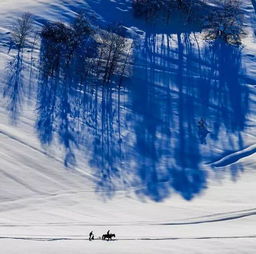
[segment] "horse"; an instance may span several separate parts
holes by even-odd
[[[111,233],[112,234],[103,234],[102,236],[102,240],[112,240],[113,237],[116,238],[116,235]]]

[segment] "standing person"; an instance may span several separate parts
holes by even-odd
[[[94,240],[94,235],[92,230],[89,234],[89,238],[90,242],[92,240]]]

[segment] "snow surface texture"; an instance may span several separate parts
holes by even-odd
[[[255,71],[255,1],[245,1],[244,6],[246,34],[243,38],[243,48],[230,47],[220,42],[209,44],[203,40],[203,33],[191,30],[180,32],[178,28],[157,25],[133,18],[129,1],[89,0],[68,1],[2,0],[0,4],[1,23],[0,32],[1,99],[0,118],[0,238],[1,254],[32,253],[172,253],[255,253],[256,242],[255,143]],[[34,55],[28,48],[20,60],[15,49],[9,50],[9,30],[14,18],[27,10],[35,15],[36,27],[40,27],[48,20],[59,20],[69,23],[81,9],[85,10],[92,21],[103,26],[120,20],[136,43],[135,60],[133,78],[120,88],[96,88],[89,88],[85,92],[86,101],[79,93],[66,93],[60,85],[55,93],[41,80],[39,71],[40,45],[36,47]],[[88,233],[93,229],[97,239],[109,229],[117,235],[117,241],[88,241]],[[201,117],[205,118],[210,134],[201,137],[197,124]],[[70,114],[65,116],[66,108],[72,109]],[[53,127],[47,124],[50,119]],[[77,101],[81,104],[76,108]]]

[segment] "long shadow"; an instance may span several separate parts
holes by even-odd
[[[78,60],[71,62],[66,62],[59,49],[42,41],[40,61],[41,68],[38,91],[37,119],[36,126],[40,140],[45,145],[50,145],[56,137],[65,150],[64,163],[68,168],[76,165],[76,152],[81,151],[91,167],[92,173],[98,178],[96,191],[106,198],[112,197],[118,190],[132,187],[137,189],[136,193],[142,199],[146,197],[158,202],[167,198],[173,193],[179,193],[185,200],[191,200],[202,192],[207,186],[208,173],[202,168],[202,162],[210,156],[212,151],[208,146],[209,142],[219,142],[223,132],[227,133],[225,142],[233,149],[233,137],[240,137],[240,146],[243,147],[243,141],[240,134],[244,129],[247,115],[250,111],[248,99],[249,93],[247,87],[242,84],[239,78],[243,70],[241,63],[241,48],[229,46],[220,41],[210,44],[206,44],[204,48],[198,47],[196,35],[192,33],[162,34],[150,34],[145,35],[144,40],[137,49],[137,56],[133,78],[127,81],[126,86],[92,84],[82,77],[79,67],[81,63],[86,66],[89,62]],[[201,139],[198,123],[201,118],[207,123],[206,127],[209,132]],[[231,174],[235,176],[242,168],[231,167]]]
[[[141,199],[148,198],[159,202],[169,197],[173,193],[177,193],[187,200],[191,200],[202,192],[207,186],[208,175],[201,164],[212,156],[214,143],[221,143],[232,150],[236,137],[239,141],[239,146],[243,148],[244,144],[241,133],[245,130],[246,117],[250,112],[249,91],[239,78],[244,72],[241,61],[241,48],[226,45],[222,40],[200,46],[195,33],[188,29],[187,30],[158,33],[146,31],[138,43],[133,77],[122,86],[111,84],[104,85],[90,81],[88,73],[94,63],[79,48],[70,61],[61,45],[54,45],[45,40],[41,41],[37,95],[36,120],[35,127],[40,141],[44,147],[58,144],[64,151],[64,163],[67,168],[75,167],[83,157],[89,164],[92,172],[97,178],[96,191],[106,198],[112,197],[119,189],[136,188],[136,193]],[[4,95],[9,98],[8,110],[12,113],[11,118],[16,121],[22,104],[22,93],[24,85],[22,81],[22,54],[19,52],[12,65]],[[242,167],[230,167],[232,176],[237,176]],[[200,118],[206,123],[200,125]],[[110,5],[115,4],[109,1]]]
[[[11,120],[13,124],[16,124],[19,118],[19,116],[22,110],[22,106],[24,97],[24,78],[23,74],[24,70],[23,59],[23,52],[20,48],[14,57],[11,62],[9,62],[6,66],[7,75],[7,79],[5,85],[3,89],[3,97],[8,99],[7,100],[7,110],[9,114]]]
[[[144,77],[141,77],[141,70],[138,70],[137,76],[142,78],[134,83],[131,93],[132,107],[137,119],[134,123],[134,127],[136,135],[135,151],[137,164],[137,175],[140,179],[141,184],[146,187],[138,193],[143,196],[147,196],[156,201],[160,201],[167,197],[174,191],[180,193],[185,199],[190,200],[204,188],[206,184],[206,173],[199,168],[200,156],[199,147],[200,143],[197,136],[196,125],[197,114],[193,99],[194,94],[186,94],[190,89],[191,83],[189,79],[188,73],[193,66],[190,67],[187,63],[193,55],[187,55],[191,47],[187,35],[176,34],[177,49],[166,48],[166,41],[174,39],[169,35],[163,35],[165,38],[155,34],[150,34],[145,36],[145,42],[142,46],[142,60],[146,70]],[[162,42],[162,47],[155,46]]]
[[[66,60],[66,55],[63,55],[62,45],[57,45],[43,40],[41,45],[40,56],[40,65],[41,67],[39,77],[37,104],[37,116],[36,127],[40,141],[45,145],[50,145],[53,141],[55,133],[56,134],[61,145],[63,145],[65,152],[64,164],[68,167],[72,165],[74,166],[76,162],[73,149],[77,144],[76,140],[77,136],[74,125],[75,125],[73,107],[74,96],[73,91],[76,87],[73,86],[72,74],[70,75],[70,69]]]
[[[144,66],[145,71],[142,77],[140,68],[135,72],[134,82],[131,89],[131,105],[134,115],[134,132],[136,136],[135,152],[137,165],[137,176],[144,189],[138,192],[141,196],[147,196],[158,202],[169,196],[173,190],[189,201],[207,187],[207,172],[203,170],[202,163],[209,155],[207,151],[208,141],[217,142],[223,133],[223,127],[226,134],[224,142],[232,149],[234,136],[239,139],[239,147],[243,147],[241,132],[245,129],[246,117],[250,112],[248,100],[249,90],[239,79],[240,75],[243,71],[241,63],[241,49],[227,45],[220,40],[205,46],[204,50],[195,47],[196,43],[196,38],[193,33],[178,33],[174,35],[166,35],[150,34],[145,36],[145,40],[141,47],[138,66]],[[198,131],[198,121],[202,118],[206,120],[208,130],[203,141]],[[243,167],[230,167],[232,177],[236,176]]]

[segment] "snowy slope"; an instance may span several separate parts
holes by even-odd
[[[230,48],[220,44],[210,45],[203,40],[203,33],[192,31],[186,33],[133,19],[128,1],[90,0],[67,1],[61,0],[48,1],[24,0],[14,1],[2,0],[0,4],[1,23],[0,32],[0,73],[2,97],[0,103],[0,205],[0,243],[3,253],[151,253],[169,253],[173,251],[180,253],[254,253],[256,245],[255,225],[256,221],[255,162],[255,59],[255,39],[254,35],[255,11],[250,0],[244,4],[246,32],[242,49]],[[42,141],[47,129],[40,127],[39,122],[45,119],[44,112],[51,112],[44,101],[45,91],[39,92],[39,58],[40,44],[36,47],[34,56],[29,50],[24,55],[21,67],[14,60],[17,53],[14,48],[8,53],[8,32],[14,16],[26,10],[35,14],[36,30],[47,20],[59,20],[69,23],[82,7],[95,22],[100,25],[121,20],[136,42],[134,76],[121,89],[113,88],[111,92],[111,103],[106,103],[104,96],[111,90],[102,87],[95,96],[93,89],[86,91],[88,101],[79,109],[86,115],[70,120],[70,129],[74,128],[73,136],[68,147],[64,145],[67,135],[62,133],[59,107],[53,110],[54,127],[52,142],[48,145]],[[117,234],[118,241],[106,242],[99,240],[92,242],[87,241],[89,231],[93,229],[97,237],[109,230]],[[203,116],[206,120],[210,133],[206,138],[206,145],[198,137],[197,122]],[[70,152],[75,155],[75,162],[65,168],[64,162],[70,158]],[[68,102],[72,105],[80,95],[76,93],[74,97],[70,96]],[[10,77],[19,78],[18,86],[14,87]],[[64,104],[61,88],[56,100]],[[95,123],[106,128],[91,128]],[[98,117],[94,123],[94,113]]]

